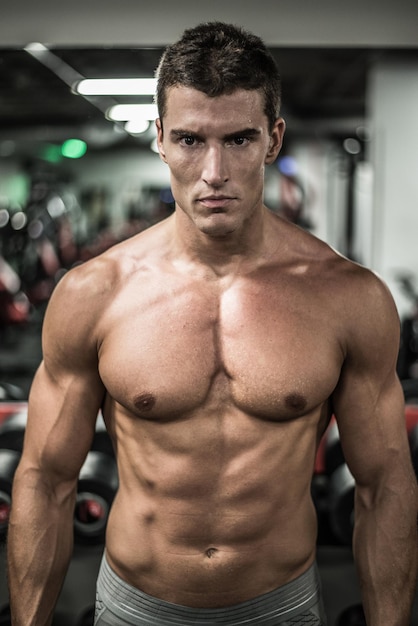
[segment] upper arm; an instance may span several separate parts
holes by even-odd
[[[347,289],[351,296],[345,339],[345,358],[339,382],[333,396],[334,413],[338,424],[345,459],[358,484],[365,487],[378,488],[382,480],[401,480],[410,472],[409,463],[410,457],[405,422],[403,392],[396,373],[396,367],[399,345],[399,319],[393,300],[386,287],[376,276],[362,269],[359,273],[360,280]]]
[[[99,313],[100,294],[95,294],[95,273],[88,268],[78,268],[68,273],[58,285],[52,296],[44,321],[43,336],[43,360],[34,378],[29,398],[27,423],[21,469],[35,469],[44,480],[53,485],[66,481],[74,482],[89,450],[94,433],[97,415],[104,397],[104,389],[98,373],[97,350],[97,328]]]

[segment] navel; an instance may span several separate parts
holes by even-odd
[[[217,549],[218,548],[210,547],[212,548],[208,548],[205,552],[205,555],[209,558],[211,558],[216,555]]]
[[[143,393],[139,395],[134,399],[134,404],[137,409],[141,411],[150,411],[155,404],[156,400],[152,394],[148,393]]]

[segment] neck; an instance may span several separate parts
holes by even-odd
[[[257,265],[262,258],[266,256],[269,247],[267,234],[269,230],[266,225],[270,222],[270,212],[263,206],[263,210],[258,213],[256,219],[251,220],[251,223],[245,224],[240,230],[222,235],[212,235],[199,231],[193,223],[181,210],[177,209],[173,217],[174,231],[174,244],[177,258],[182,258],[186,261],[205,266],[205,268],[211,269],[215,275],[219,277],[237,273],[245,267]]]

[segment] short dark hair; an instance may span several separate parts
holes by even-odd
[[[193,28],[186,29],[178,41],[167,47],[161,58],[156,74],[158,81],[157,85],[156,102],[158,106],[159,117],[163,119],[166,112],[166,99],[167,89],[174,86],[192,87],[212,97],[231,93],[238,89],[263,91],[265,104],[264,110],[271,131],[279,114],[281,101],[281,83],[277,65],[261,38],[235,25],[215,21],[203,23]]]

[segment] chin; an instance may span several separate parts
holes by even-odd
[[[231,220],[223,219],[216,220],[212,219],[208,220],[204,219],[197,221],[196,225],[201,232],[212,237],[217,238],[221,238],[226,237],[234,233],[238,229],[239,225],[235,223],[231,223]]]

